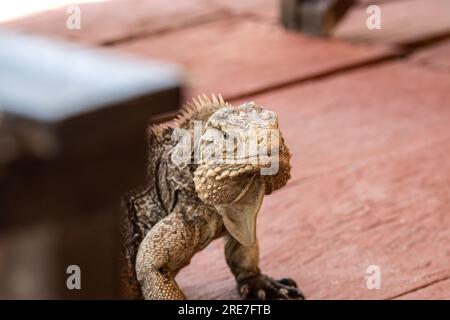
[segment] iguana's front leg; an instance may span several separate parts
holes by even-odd
[[[238,285],[239,294],[244,298],[251,299],[304,299],[302,292],[298,289],[294,280],[288,279],[275,280],[265,275],[261,274],[259,267],[259,250],[257,241],[254,245],[247,247],[242,245],[232,237],[227,235],[225,239],[225,254],[227,263],[235,277]]]
[[[145,299],[165,300],[184,299],[186,298],[174,279],[175,275],[180,269],[188,264],[195,253],[202,249],[221,232],[222,224],[219,216],[207,209],[201,207],[193,210],[185,214],[181,213],[175,213],[171,214],[160,221],[149,231],[140,245],[136,260],[136,274],[142,290]]]

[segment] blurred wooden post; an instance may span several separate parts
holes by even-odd
[[[280,0],[281,21],[284,27],[288,29],[295,30],[311,34],[317,36],[327,36],[333,28],[351,7],[355,4],[355,0]]]
[[[145,133],[148,123],[170,117],[176,112],[180,102],[180,74],[173,66],[116,56],[62,43],[10,33],[0,33],[0,103],[4,116],[0,124],[0,199],[0,298],[120,298],[118,258],[120,250],[119,223],[121,197],[131,189],[143,184],[145,177],[146,146]],[[81,267],[81,290],[69,290],[66,285],[67,269],[71,264]]]

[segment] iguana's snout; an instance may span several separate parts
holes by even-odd
[[[207,121],[199,146],[201,158],[199,165],[194,174],[194,180],[197,193],[203,202],[214,205],[222,216],[227,230],[240,242],[245,245],[250,245],[256,240],[255,229],[256,217],[261,205],[263,196],[284,185],[290,177],[289,172],[290,168],[289,163],[290,155],[278,128],[278,120],[275,113],[251,102],[236,107],[230,106],[223,107],[214,113]]]

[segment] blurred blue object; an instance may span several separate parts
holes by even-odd
[[[180,69],[173,65],[156,61],[141,60],[128,57],[113,55],[107,52],[41,38],[16,33],[0,32],[0,106],[5,112],[47,122],[57,121],[133,98],[169,88],[179,87],[182,81],[182,74]]]

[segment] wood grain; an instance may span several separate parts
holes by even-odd
[[[187,73],[189,94],[194,95],[206,92],[220,93],[229,98],[250,94],[256,91],[270,90],[271,88],[295,81],[300,81],[323,74],[383,59],[397,55],[397,51],[382,47],[370,47],[362,45],[352,45],[339,41],[318,39],[299,34],[286,32],[279,26],[269,22],[237,19],[231,19],[224,21],[219,21],[168,34],[140,40],[117,46],[117,50],[147,58],[155,58],[178,63],[184,67]]]

